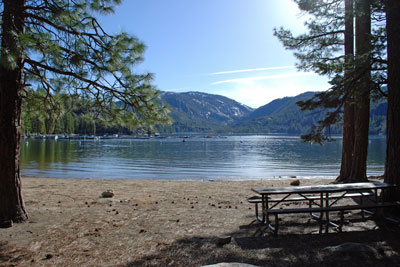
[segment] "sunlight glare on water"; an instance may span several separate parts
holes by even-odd
[[[199,136],[186,139],[175,137],[171,138],[137,139],[84,140],[42,140],[28,139],[22,146],[21,157],[22,175],[29,176],[64,178],[105,178],[142,179],[203,180],[219,179],[230,180],[265,179],[278,179],[282,177],[322,177],[331,178],[337,176],[340,168],[341,148],[341,140],[321,146],[301,142],[299,136],[275,135],[233,136],[206,138]],[[383,136],[370,139],[368,163],[368,175],[381,175],[383,171],[386,144]]]

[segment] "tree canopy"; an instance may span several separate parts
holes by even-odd
[[[298,4],[299,8],[311,16],[306,24],[308,33],[297,36],[293,36],[290,31],[284,29],[276,30],[275,35],[281,40],[285,47],[294,51],[298,61],[298,68],[315,71],[320,74],[329,76],[331,87],[325,91],[317,94],[309,100],[298,102],[299,106],[304,110],[314,110],[321,107],[329,110],[326,117],[313,126],[310,133],[302,136],[303,140],[321,143],[329,139],[325,133],[325,129],[331,125],[343,120],[343,143],[341,171],[337,181],[342,182],[361,181],[366,180],[366,164],[368,145],[370,106],[371,99],[375,100],[387,96],[382,87],[387,81],[387,51],[386,16],[385,1],[375,0],[293,0]]]
[[[344,54],[346,13],[344,0],[294,0],[302,11],[310,16],[305,25],[308,29],[307,33],[294,36],[289,29],[275,29],[275,34],[287,49],[292,50],[298,61],[296,65],[300,70],[312,71],[329,77],[331,86],[328,90],[317,94],[311,100],[299,102],[300,107],[305,110],[311,110],[322,107],[330,110],[324,120],[322,120],[312,129],[310,134],[303,136],[304,140],[320,143],[330,139],[324,132],[325,128],[342,120],[342,114],[345,103],[352,101],[352,97],[358,92],[357,84],[366,71],[361,68],[354,68],[354,66],[361,66],[364,61],[368,60],[371,71],[371,85],[370,92],[375,99],[385,96],[382,87],[386,82],[386,52],[385,11],[383,1],[370,1],[372,32],[370,38],[372,50],[354,55]],[[347,74],[345,79],[344,72],[347,68]],[[351,21],[354,19],[352,10]]]
[[[8,50],[3,50],[1,63],[9,68],[17,68],[17,53],[23,53],[24,61],[24,97],[43,101],[55,110],[59,103],[54,95],[61,93],[79,96],[93,113],[94,117],[106,120],[124,119],[136,124],[153,123],[167,120],[165,107],[160,106],[158,90],[151,85],[152,75],[148,73],[138,74],[134,72],[136,66],[143,61],[143,53],[146,46],[136,38],[124,32],[117,34],[106,33],[94,15],[98,14],[103,15],[113,13],[115,7],[122,0],[93,0],[89,1],[77,0],[72,1],[52,0],[43,1],[31,0],[26,0],[24,7],[25,29],[23,33],[12,32],[16,46]],[[39,95],[36,93],[39,89],[46,92]],[[31,87],[35,90],[26,90]],[[1,7],[3,12],[3,0]]]

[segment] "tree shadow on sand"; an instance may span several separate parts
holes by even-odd
[[[347,232],[338,233],[334,232],[326,234],[308,233],[298,233],[287,231],[275,236],[268,231],[262,236],[256,237],[252,236],[261,224],[256,223],[250,225],[242,226],[235,232],[226,234],[232,237],[232,241],[224,246],[218,246],[218,236],[195,236],[178,240],[159,248],[157,252],[140,257],[127,264],[127,266],[199,266],[224,262],[238,262],[262,266],[387,266],[400,266],[400,230],[398,226],[386,223],[381,223],[373,230],[365,228],[360,230],[348,228]],[[293,220],[284,224],[286,228],[313,227],[311,222],[306,226]],[[349,224],[355,223],[360,220],[352,220]],[[341,247],[344,244],[348,246]]]
[[[11,245],[6,242],[0,241],[0,266],[17,266],[23,264],[27,265],[28,266],[32,261],[33,263],[33,253],[30,251],[26,249],[17,248],[16,246]]]

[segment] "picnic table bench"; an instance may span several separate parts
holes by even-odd
[[[278,198],[269,198],[268,201],[269,203],[294,202],[307,201],[309,205],[310,208],[315,201],[320,200],[321,197],[318,195],[309,195],[305,197],[289,197],[284,199]],[[248,197],[247,201],[252,204],[254,204],[256,220],[263,222],[263,219],[259,216],[260,212],[259,211],[259,205],[262,204],[262,197],[260,196],[253,196],[249,198]],[[368,196],[374,196],[374,193],[370,191],[366,191],[368,192],[355,193],[351,193],[347,194],[344,196],[338,194],[332,195],[331,194],[330,199],[345,198],[352,198]]]
[[[277,235],[279,227],[279,214],[310,213],[314,219],[318,221],[320,228],[320,234],[325,223],[326,232],[328,232],[329,226],[333,226],[341,232],[344,220],[344,212],[352,210],[361,210],[364,218],[364,212],[371,209],[375,210],[390,207],[399,206],[398,202],[390,202],[388,203],[379,201],[378,194],[378,190],[384,190],[396,187],[387,183],[375,182],[369,182],[365,183],[359,183],[337,184],[310,186],[284,187],[275,187],[251,189],[260,196],[249,198],[248,201],[255,204],[256,219],[265,224],[266,228],[271,230]],[[283,207],[282,203],[287,202],[296,202],[299,201],[308,201],[308,207]],[[340,221],[339,225],[334,223],[330,220],[330,212],[340,212]],[[360,201],[351,205],[340,203],[341,199],[358,197]],[[275,216],[275,224],[270,223],[269,215]],[[259,210],[258,206],[261,202],[262,208],[262,217],[259,216]],[[271,198],[272,195],[281,197]],[[298,195],[293,198],[292,195]],[[314,214],[319,212],[319,215]]]

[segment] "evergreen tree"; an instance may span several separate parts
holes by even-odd
[[[347,180],[351,173],[352,162],[355,138],[354,118],[355,104],[350,94],[348,100],[344,103],[343,110],[343,127],[342,152],[340,173],[336,180],[338,182]],[[354,0],[345,0],[345,21],[344,44],[345,61],[343,86],[345,92],[352,92],[348,81],[350,81],[353,67],[354,57]]]
[[[355,4],[356,14],[356,59],[354,73],[358,77],[356,86],[356,90],[353,95],[357,102],[355,105],[355,118],[354,129],[355,135],[353,153],[352,165],[350,177],[344,180],[345,182],[362,181],[366,181],[367,179],[366,175],[369,128],[370,104],[370,97],[372,85],[371,76],[371,5],[370,0],[356,0]]]
[[[346,58],[343,49],[345,42],[344,38],[345,30],[345,12],[343,0],[294,0],[302,11],[312,16],[305,24],[308,29],[308,33],[295,36],[288,30],[283,29],[275,30],[275,34],[283,44],[285,48],[295,51],[294,54],[298,60],[297,67],[302,70],[309,71],[313,71],[321,75],[325,75],[332,79],[330,82],[332,86],[329,90],[316,94],[312,99],[304,101],[298,103],[302,110],[314,110],[322,112],[329,109],[324,120],[318,121],[318,125],[313,127],[310,134],[301,136],[303,140],[322,144],[325,140],[330,140],[329,136],[325,135],[324,129],[328,126],[335,124],[340,121],[340,114],[343,106],[346,102],[346,98],[349,93],[344,94],[344,85],[343,73],[345,68],[350,69],[349,65],[345,65]]]
[[[10,0],[8,1],[2,1],[2,12],[0,74],[0,124],[2,129],[0,132],[0,159],[2,163],[0,166],[0,177],[1,181],[0,194],[0,227],[7,227],[12,225],[12,221],[22,221],[28,218],[22,197],[19,163],[20,141],[21,96],[24,82],[23,78],[24,58],[23,53],[18,40],[18,34],[23,34],[25,26],[24,0]]]
[[[386,24],[387,32],[388,73],[388,101],[387,124],[387,147],[385,169],[385,182],[397,185],[400,185],[400,101],[400,67],[398,63],[400,56],[400,1],[396,0],[386,0],[386,8],[387,20]],[[400,200],[400,194],[398,189],[392,191],[385,195],[385,199],[391,201]]]
[[[158,104],[159,93],[151,84],[151,74],[133,74],[132,67],[141,62],[145,46],[136,38],[124,33],[113,35],[106,33],[93,15],[97,13],[107,14],[113,12],[115,5],[119,4],[121,0],[77,0],[73,1],[51,0],[0,0],[1,27],[0,102],[0,158],[2,162],[0,166],[0,224],[7,227],[13,222],[25,220],[27,216],[22,197],[19,158],[22,97],[30,97],[29,87],[42,88],[46,93],[40,98],[42,102],[54,107],[60,104],[53,96],[62,90],[71,95],[79,95],[90,111],[98,118],[110,121],[121,118],[135,125],[145,125],[167,120],[166,109]]]
[[[308,13],[312,14],[314,18],[306,24],[309,29],[309,33],[295,37],[288,31],[282,29],[275,33],[286,47],[296,51],[295,55],[299,60],[299,68],[307,70],[313,70],[320,74],[332,77],[330,82],[332,86],[329,90],[316,94],[311,100],[298,102],[303,110],[311,110],[319,108],[330,109],[326,117],[313,127],[311,133],[302,136],[303,140],[321,143],[329,139],[323,130],[329,126],[343,120],[343,146],[341,171],[337,181],[346,182],[366,179],[366,159],[368,143],[369,97],[374,90],[379,91],[379,86],[384,78],[381,74],[384,68],[383,51],[384,35],[379,24],[382,4],[378,1],[374,1],[372,6],[370,1],[355,1],[356,15],[356,56],[353,58],[353,7],[353,0],[296,0],[300,8]],[[371,5],[377,17],[374,32],[371,36]],[[371,70],[375,71],[371,78]],[[373,39],[374,46],[370,45]]]

